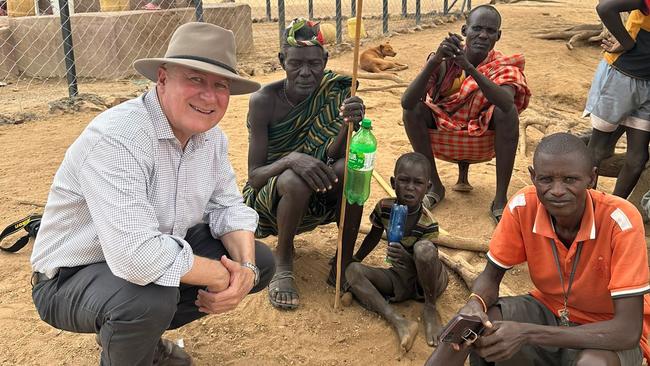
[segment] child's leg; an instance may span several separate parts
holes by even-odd
[[[431,346],[437,346],[438,342],[438,336],[441,326],[438,320],[436,309],[436,301],[438,297],[446,287],[448,279],[447,274],[443,267],[442,263],[438,257],[438,251],[435,245],[431,242],[427,240],[418,241],[414,246],[414,258],[419,282],[424,291],[424,296],[425,300],[422,317],[424,322],[427,343]]]
[[[418,323],[406,319],[397,313],[384,297],[393,295],[393,283],[390,276],[390,271],[386,269],[367,266],[358,262],[354,262],[349,264],[346,270],[346,277],[352,292],[355,296],[365,307],[382,315],[394,328],[397,331],[400,342],[400,346],[403,352],[407,352],[411,348],[417,334],[418,327]]]

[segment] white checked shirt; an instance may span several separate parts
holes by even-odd
[[[53,182],[31,258],[33,270],[44,273],[51,278],[63,267],[73,267],[106,261],[114,275],[139,285],[153,283],[165,286],[178,286],[181,277],[189,271],[193,263],[191,246],[184,239],[188,228],[207,221],[215,238],[236,230],[256,231],[257,213],[243,203],[234,172],[228,159],[226,135],[217,127],[191,137],[184,151],[174,134],[160,106],[155,89],[142,96],[124,103],[97,116],[69,148]]]

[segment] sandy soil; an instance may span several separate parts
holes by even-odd
[[[300,309],[290,312],[275,311],[268,302],[266,291],[247,298],[235,311],[224,315],[208,317],[166,335],[173,339],[181,338],[199,365],[225,364],[230,365],[284,365],[295,364],[328,365],[388,364],[421,365],[431,351],[424,341],[422,326],[412,351],[400,358],[396,336],[386,322],[355,304],[336,313],[332,308],[334,291],[324,283],[328,269],[327,262],[334,252],[337,231],[333,224],[296,238],[296,274],[301,297]],[[497,47],[506,53],[524,52],[527,59],[526,72],[533,94],[531,105],[521,118],[553,120],[546,133],[566,131],[578,132],[588,129],[588,122],[579,118],[592,75],[600,56],[598,48],[581,47],[569,52],[562,42],[536,40],[529,36],[535,31],[581,22],[595,22],[595,0],[575,0],[540,5],[532,2],[498,6],[504,16],[503,36]],[[41,117],[20,125],[0,125],[0,222],[3,226],[27,214],[41,212],[53,176],[67,148],[97,112],[60,115],[44,115],[46,102],[60,91],[46,83],[34,86],[29,95],[15,98],[10,87],[0,89],[4,113],[30,112]],[[99,350],[92,336],[59,331],[39,320],[30,298],[30,245],[18,254],[0,253],[0,333],[0,365],[89,365],[97,363]],[[495,183],[494,166],[492,162],[471,167],[470,180],[476,188],[468,195],[447,190],[447,198],[434,212],[442,227],[455,234],[486,241],[494,227],[487,214]],[[396,156],[410,150],[402,125],[399,101],[402,89],[392,89],[388,91],[360,93],[367,105],[367,116],[372,118],[380,145],[377,170],[385,178],[390,177]],[[424,60],[448,31],[459,31],[460,22],[393,38],[391,42],[398,52],[397,59],[410,65],[399,77],[412,79]],[[245,123],[248,97],[233,97],[227,114],[220,125],[228,134],[231,142],[230,156],[242,186],[246,178],[247,134]],[[448,320],[468,296],[467,287],[453,275],[448,289],[439,300],[439,315],[443,321]],[[126,82],[85,84],[83,92],[93,92],[105,96],[131,94],[141,88],[142,83]],[[525,266],[509,272],[504,285],[510,292],[525,293],[530,286]],[[529,183],[527,170],[531,157],[518,154],[510,194]],[[456,167],[440,162],[439,167],[443,182],[450,188],[456,179]],[[398,306],[400,312],[413,319],[419,318],[421,303],[408,302]],[[352,54],[348,53],[330,61],[330,66],[337,69],[350,69]],[[376,201],[385,195],[378,184],[373,183],[372,195],[366,206],[366,215]],[[531,126],[528,130],[529,151],[544,134]],[[368,260],[381,266],[385,248],[382,244]],[[473,253],[463,253],[471,263],[481,267],[485,260]],[[280,71],[257,78],[262,83],[282,78]],[[386,81],[362,81],[363,86],[389,85]],[[612,180],[602,179],[601,189],[611,190]],[[275,247],[275,237],[265,241]]]

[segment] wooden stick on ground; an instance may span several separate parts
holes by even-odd
[[[342,185],[342,194],[339,229],[337,245],[336,272],[336,282],[334,308],[337,311],[340,307],[340,291],[342,268],[342,246],[343,234],[345,226],[345,214],[347,202],[345,196],[345,184],[347,177],[347,165],[344,170],[344,175]],[[362,10],[363,0],[357,0],[357,6],[354,50],[351,92],[351,96],[355,96],[356,90],[358,67],[360,33],[362,20]],[[346,156],[344,164],[348,164],[350,141],[352,136],[353,126],[348,123],[347,130],[347,135],[345,152]]]
[[[406,83],[408,82],[400,78],[396,75],[389,73],[371,73],[357,72],[357,79],[382,80],[388,80],[393,81],[396,83]],[[347,71],[343,70],[336,70],[332,69],[331,71],[335,72],[335,73],[352,77],[354,76]]]
[[[397,83],[399,84],[395,84],[386,86],[368,87],[360,89],[357,91],[360,92],[379,91],[383,91],[395,88],[404,88],[408,87],[409,83]]]
[[[432,240],[433,243],[440,246],[452,249],[486,253],[488,250],[488,244],[475,239],[460,237],[443,231],[442,229],[437,238]],[[370,231],[370,227],[366,225],[360,226],[359,232],[367,235]]]

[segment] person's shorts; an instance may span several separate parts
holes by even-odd
[[[637,79],[626,75],[608,64],[605,60],[601,60],[594,75],[583,117],[590,116],[593,128],[605,132],[613,132],[620,125],[650,132],[650,80]]]
[[[545,306],[529,295],[505,297],[499,299],[496,305],[500,307],[503,316],[503,320],[551,326],[559,326],[559,319]],[[583,350],[552,347],[525,345],[520,351],[507,361],[495,363],[496,366],[530,366],[543,365],[574,366],[579,353]],[[617,351],[621,366],[641,366],[643,359],[641,350],[639,346],[632,349]],[[478,357],[473,356],[471,366],[486,365]],[[572,326],[578,326],[572,322]]]
[[[382,271],[391,282],[393,287],[393,296],[387,296],[387,301],[396,303],[412,299],[419,301],[423,301],[424,297],[424,292],[422,287],[418,280],[416,271],[407,269],[396,268],[392,266],[389,268]],[[441,263],[442,267],[441,273],[437,280],[436,288],[437,290],[436,298],[439,297],[446,288],[448,283],[448,274],[444,264]],[[415,268],[414,264],[411,268]]]

